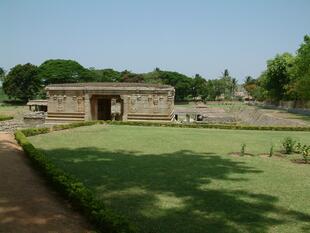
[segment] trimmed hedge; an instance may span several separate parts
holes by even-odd
[[[208,128],[221,129],[242,130],[264,130],[285,131],[310,131],[310,127],[298,127],[266,126],[244,126],[240,125],[208,124],[197,123],[191,124],[178,124],[170,122],[165,123],[155,122],[142,122],[128,121],[124,122],[120,121],[97,121],[100,123],[105,123],[115,125],[124,125],[145,126],[156,126],[167,127],[188,128]]]
[[[45,134],[51,132],[51,129],[46,127],[42,128],[31,128],[20,130],[26,137],[30,136],[34,136],[40,134]]]
[[[53,131],[57,131],[62,130],[74,128],[84,126],[88,126],[98,124],[98,122],[96,121],[86,121],[84,122],[71,123],[69,124],[57,125],[53,126],[52,129]]]
[[[73,206],[82,212],[87,218],[100,232],[111,233],[132,233],[137,232],[137,229],[132,226],[126,219],[110,210],[105,207],[104,203],[100,200],[96,199],[92,191],[85,186],[78,180],[54,165],[54,163],[50,161],[44,153],[36,149],[28,140],[22,131],[15,131],[15,138],[25,151],[25,153],[30,159],[32,163],[62,195],[71,202]],[[45,133],[48,131],[42,130],[34,130],[32,133],[31,130],[27,130],[30,135],[34,135],[34,133]]]
[[[33,136],[41,134],[45,134],[53,131],[57,131],[74,128],[84,126],[88,126],[96,124],[98,124],[98,122],[94,121],[89,121],[85,122],[73,123],[69,124],[55,125],[53,127],[47,128],[49,127],[36,128],[32,128],[24,129],[20,130],[26,137]]]
[[[13,116],[0,115],[0,121],[10,120],[14,118]]]
[[[72,123],[70,124],[56,125],[50,128],[32,128],[21,130],[27,137],[36,135],[48,133],[52,131],[56,131],[74,128],[84,126],[88,126],[98,124],[124,125],[141,126],[150,126],[165,127],[188,128],[207,128],[218,129],[241,130],[261,130],[284,131],[310,131],[310,127],[297,127],[263,126],[248,126],[236,125],[204,124],[178,124],[170,122],[162,122],[164,123],[156,122],[150,122],[118,121],[88,121],[84,122]]]

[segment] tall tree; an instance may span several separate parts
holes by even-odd
[[[237,84],[236,79],[234,81],[233,79],[230,75],[228,69],[225,69],[220,78],[221,85],[220,85],[223,89],[223,93],[220,94],[224,94],[225,99],[230,99],[232,98],[234,94],[234,90],[235,90]]]
[[[207,94],[206,91],[206,80],[203,78],[198,74],[196,74],[192,82],[192,95],[193,97],[197,97],[199,96],[203,98],[205,98]]]
[[[4,69],[0,67],[0,85],[4,80],[5,74],[5,70]]]
[[[193,79],[177,72],[165,71],[160,71],[159,74],[158,78],[160,79],[163,84],[167,84],[175,87],[176,94],[175,92],[175,98],[177,101],[181,101],[186,100],[187,97],[192,94],[191,90],[192,84]]]
[[[34,65],[28,63],[24,65],[17,65],[11,69],[7,76],[4,78],[3,87],[5,93],[11,98],[20,99],[18,100],[26,101],[33,98],[38,94],[41,89],[41,81],[38,75],[38,68]]]
[[[293,95],[296,99],[305,100],[310,100],[310,36],[306,35],[304,38],[304,42],[301,45],[297,52],[296,58],[295,58],[293,67],[291,70],[292,78],[289,86],[289,90]]]
[[[238,82],[237,84],[237,79],[236,78],[232,78],[231,81],[231,93],[233,98],[235,96],[235,92],[237,87]]]
[[[46,61],[39,66],[39,78],[45,83],[43,84],[66,83],[70,83],[83,82],[94,81],[95,78],[93,73],[89,70],[85,68],[77,62],[72,60],[54,59],[56,60],[52,59]]]
[[[281,100],[286,98],[287,97],[286,90],[290,81],[290,75],[289,70],[292,66],[294,57],[290,54],[289,53],[285,53],[281,55],[277,55],[274,59],[267,61],[266,79],[264,83],[264,88],[268,91],[268,95],[270,99],[277,100]]]
[[[109,68],[107,69],[101,69],[89,68],[89,70],[93,73],[94,79],[94,81],[99,82],[119,82],[121,79],[121,72],[119,72],[115,70]]]
[[[228,69],[225,69],[223,73],[223,77],[230,77]]]
[[[121,73],[121,80],[119,81],[124,82],[128,82],[139,83],[143,83],[144,81],[144,76],[141,74],[132,73],[132,72],[126,70],[122,72]]]
[[[257,87],[257,80],[256,80],[250,76],[247,76],[245,79],[245,81],[243,85],[244,89],[248,92],[247,93],[253,97],[254,97],[254,92]]]

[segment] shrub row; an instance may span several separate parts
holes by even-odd
[[[105,123],[109,124],[118,125],[125,125],[146,126],[159,126],[168,127],[189,128],[207,128],[222,129],[243,130],[264,130],[285,131],[310,131],[310,127],[298,127],[266,126],[246,126],[238,125],[206,124],[197,123],[195,124],[178,124],[170,122],[165,123],[155,122],[143,122],[125,121],[127,122],[119,121],[106,121]]]
[[[96,121],[89,121],[85,122],[81,122],[68,124],[57,125],[53,125],[55,126],[48,128],[49,127],[35,128],[22,129],[21,131],[26,137],[33,136],[41,134],[45,134],[53,131],[57,131],[74,128],[84,126],[88,126],[96,124],[98,124],[98,122]]]
[[[0,121],[10,120],[14,118],[13,116],[0,115]]]
[[[74,128],[84,126],[88,126],[98,124],[124,125],[143,126],[154,126],[166,127],[189,128],[207,128],[220,129],[243,130],[262,130],[285,131],[310,131],[310,127],[297,127],[263,126],[253,126],[231,125],[209,124],[178,124],[170,122],[145,122],[123,121],[88,121],[84,122],[72,123],[70,124],[56,125],[50,128],[33,128],[21,130],[27,137],[51,132],[52,131],[56,131]]]
[[[85,122],[79,122],[67,124],[60,125],[56,125],[52,127],[52,130],[55,131],[63,130],[68,129],[84,126],[88,126],[98,124],[98,122],[96,121],[87,121]]]
[[[22,129],[21,131],[26,137],[30,136],[34,136],[40,134],[45,134],[50,132],[51,130],[50,128],[44,127],[42,128],[34,128]]]
[[[96,199],[92,191],[86,187],[78,180],[54,165],[54,163],[49,160],[44,153],[36,149],[28,140],[22,131],[15,131],[15,138],[22,147],[32,163],[62,195],[71,202],[73,206],[82,212],[88,219],[100,232],[123,233],[132,233],[137,231],[127,220],[105,207],[104,203],[100,200]],[[46,130],[36,130],[35,133],[46,133]],[[27,132],[31,135],[35,135],[29,130]]]

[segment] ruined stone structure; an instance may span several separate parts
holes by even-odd
[[[62,123],[92,120],[112,120],[135,121],[172,121],[174,113],[174,88],[167,85],[139,83],[71,83],[69,84],[53,84],[46,87],[48,98],[48,110],[46,123]]]

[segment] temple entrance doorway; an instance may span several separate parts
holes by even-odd
[[[111,120],[111,99],[106,98],[104,99],[98,99],[97,103],[98,115],[98,120]]]
[[[91,119],[94,120],[122,120],[123,110],[123,100],[119,97],[121,96],[113,95],[93,95],[91,98]]]

